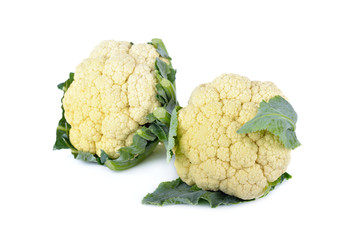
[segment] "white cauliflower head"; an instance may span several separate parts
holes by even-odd
[[[119,42],[112,40],[101,42],[91,53],[90,57],[84,60],[77,66],[74,77],[74,80],[64,95],[63,102],[63,107],[65,111],[65,117],[67,121],[71,126],[69,138],[71,142],[77,150],[99,155],[102,149],[111,157],[118,157],[117,151],[122,147],[131,145],[132,141],[132,137],[139,126],[146,123],[146,116],[160,105],[156,98],[156,88],[157,80],[154,75],[156,58],[160,56],[154,46],[150,44],[138,44],[134,45],[129,42]]]
[[[290,150],[284,147],[277,137],[266,131],[262,131],[246,134],[238,134],[236,131],[255,116],[259,107],[259,103],[263,100],[267,101],[277,95],[283,96],[282,92],[271,82],[250,81],[248,78],[233,74],[223,74],[210,83],[200,85],[192,93],[188,106],[179,111],[178,120],[178,146],[176,150],[175,166],[178,174],[183,181],[190,185],[195,184],[202,189],[215,191],[220,190],[227,194],[236,196],[242,199],[252,199],[261,196],[264,192],[269,182],[273,182],[285,172],[290,160]]]

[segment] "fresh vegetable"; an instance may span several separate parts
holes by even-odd
[[[192,93],[188,106],[180,110],[178,114],[178,125],[175,166],[178,174],[182,181],[191,186],[195,185],[204,190],[217,191],[219,190],[229,195],[245,200],[254,199],[264,195],[266,189],[269,184],[276,181],[286,170],[290,160],[290,149],[300,145],[296,138],[294,130],[297,118],[296,114],[279,89],[271,82],[250,81],[248,78],[233,74],[223,74],[210,83],[200,85]]]
[[[199,188],[196,185],[190,186],[185,183],[179,178],[169,182],[164,182],[160,184],[156,190],[152,193],[147,194],[142,201],[143,204],[158,205],[158,206],[178,204],[188,204],[192,205],[205,204],[209,204],[213,208],[222,205],[229,205],[241,203],[246,202],[252,200],[243,200],[233,196],[228,195],[220,191],[206,191]],[[264,197],[278,185],[284,181],[289,179],[292,177],[287,173],[283,173],[277,180],[271,183],[265,188],[264,193],[262,197]]]
[[[161,39],[153,39],[149,44],[135,44],[127,42],[104,41],[93,50],[89,58],[84,60],[70,76],[68,80],[57,86],[65,93],[62,99],[62,116],[57,127],[55,149],[70,149],[75,158],[104,165],[113,170],[123,170],[135,166],[151,154],[160,141],[165,145],[168,162],[175,153],[175,167],[180,178],[174,181],[162,183],[155,192],[146,196],[142,203],[155,205],[187,203],[195,205],[201,202],[207,202],[213,207],[253,200],[267,195],[278,184],[291,177],[286,171],[290,158],[290,151],[301,145],[295,134],[297,118],[296,112],[279,89],[271,82],[250,81],[248,78],[233,74],[223,74],[210,83],[200,85],[193,91],[188,106],[182,109],[177,102],[175,80],[176,71],[172,68],[171,59]]]
[[[90,57],[82,61],[66,82],[59,84],[58,88],[64,91],[62,102],[62,115],[57,128],[54,149],[70,149],[75,158],[90,162],[95,162],[106,166],[113,170],[123,170],[134,166],[151,154],[159,142],[163,142],[167,149],[168,159],[173,155],[172,148],[173,134],[169,129],[173,111],[179,108],[176,98],[175,81],[176,70],[172,67],[171,60],[163,42],[159,39],[154,39],[149,44],[135,44],[128,42],[104,41],[91,52]]]

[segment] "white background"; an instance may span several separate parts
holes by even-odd
[[[171,1],[0,1],[1,127],[0,206],[0,239],[223,239],[349,239],[350,189],[349,125],[350,18],[348,1]],[[126,40],[136,43],[149,41],[156,37],[163,39],[173,60],[173,66],[178,69],[177,80],[178,97],[182,106],[186,106],[191,92],[195,86],[212,80],[222,73],[238,73],[253,80],[272,81],[284,92],[298,113],[297,134],[302,146],[293,152],[288,172],[294,177],[265,198],[249,203],[212,209],[205,206],[146,206],[141,204],[142,197],[155,189],[160,182],[177,178],[173,163],[166,164],[164,151],[159,147],[154,155],[136,167],[123,172],[114,172],[104,167],[75,160],[68,151],[52,151],[57,123],[60,117],[60,100],[62,93],[55,86],[64,80],[100,41],[107,39]]]

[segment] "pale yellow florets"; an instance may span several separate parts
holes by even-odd
[[[65,94],[63,100],[63,105],[67,122],[71,125],[70,136],[71,143],[79,150],[88,152],[100,155],[100,151],[103,150],[111,157],[117,157],[119,148],[132,144],[132,137],[139,126],[146,122],[145,116],[152,112],[156,107],[160,105],[156,98],[156,90],[155,86],[157,81],[154,75],[154,67],[156,58],[160,56],[152,44],[139,44],[133,45],[128,42],[119,42],[110,40],[101,42],[91,53],[90,57],[84,60],[81,64],[77,66],[73,82]]]
[[[271,82],[250,81],[248,78],[233,74],[223,74],[210,83],[201,85],[194,90],[189,101],[189,105],[179,112],[178,138],[179,142],[176,152],[175,166],[181,179],[189,185],[195,184],[205,190],[220,190],[228,194],[244,199],[253,199],[262,195],[269,182],[275,181],[279,176],[285,172],[290,160],[290,151],[283,146],[276,137],[266,131],[247,134],[238,134],[236,131],[255,116],[258,110],[259,104],[262,100],[266,101],[277,95],[283,96],[282,92]]]

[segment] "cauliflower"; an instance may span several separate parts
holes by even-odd
[[[76,69],[73,82],[65,94],[63,100],[63,105],[67,122],[71,125],[70,134],[70,142],[79,150],[99,155],[102,148],[110,157],[118,157],[117,150],[132,143],[132,137],[139,126],[145,124],[147,115],[160,105],[156,98],[156,87],[157,80],[153,73],[156,59],[159,55],[153,45],[147,44],[142,44],[132,45],[128,42],[118,42],[111,40],[100,43],[91,53],[90,57],[84,60]]]
[[[221,191],[225,193],[243,199],[253,199],[263,195],[269,184],[277,179],[285,172],[290,161],[290,149],[286,148],[277,136],[265,130],[243,134],[236,133],[242,126],[257,115],[260,102],[269,100],[278,95],[283,97],[282,92],[271,82],[250,81],[248,78],[234,74],[223,74],[210,83],[200,85],[192,93],[188,106],[180,110],[178,116],[178,142],[175,154],[175,167],[180,178],[189,185],[195,185],[204,190]]]
[[[89,58],[85,59],[77,66],[75,71],[66,82],[57,86],[65,92],[62,100],[63,116],[57,129],[57,137],[54,149],[71,148],[74,155],[86,161],[96,161],[102,164],[106,161],[120,157],[120,161],[131,160],[147,150],[152,151],[154,147],[161,139],[157,138],[157,132],[147,131],[146,135],[140,130],[142,126],[150,126],[151,121],[146,117],[158,108],[166,108],[170,113],[177,104],[174,87],[175,81],[175,71],[171,65],[170,58],[161,39],[153,39],[151,43],[141,44],[134,44],[129,42],[109,40],[101,42],[90,54]],[[172,91],[171,96],[165,94]],[[160,125],[161,121],[153,123]],[[150,142],[152,147],[148,149]],[[135,133],[140,132],[140,136]]]

